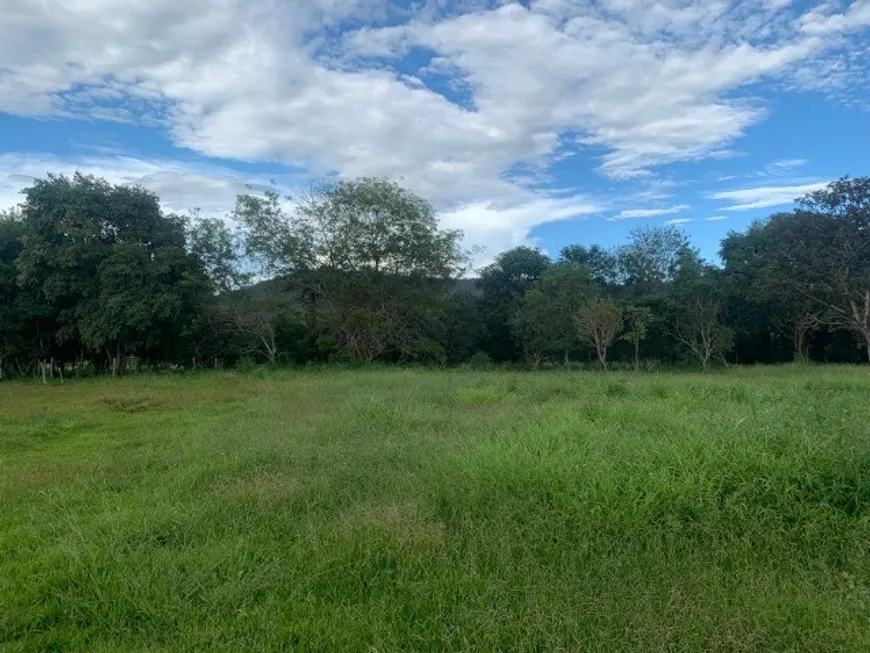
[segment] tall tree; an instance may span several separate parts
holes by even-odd
[[[829,319],[833,325],[848,329],[860,337],[870,362],[870,177],[860,178],[843,178],[829,184],[826,188],[809,194],[799,201],[799,208],[794,215],[806,236],[800,244],[815,246],[815,260],[812,266],[807,265],[804,276],[809,278],[809,297],[827,306]],[[792,259],[797,263],[804,263],[806,259],[792,252]]]
[[[700,297],[695,299],[683,309],[673,328],[673,335],[691,354],[697,358],[703,368],[707,368],[714,356],[723,354],[731,349],[733,342],[733,332],[720,321],[721,305],[713,299]]]
[[[431,205],[394,182],[382,179],[364,178],[326,182],[311,186],[294,199],[296,209],[287,213],[275,192],[259,197],[245,195],[238,198],[235,216],[244,228],[247,252],[260,258],[272,272],[292,273],[292,279],[311,306],[310,315],[318,315],[317,303],[327,306],[328,314],[325,326],[330,332],[329,339],[351,359],[443,357],[443,350],[433,346],[447,297],[444,283],[464,271],[467,258],[460,246],[461,232],[440,229]]]
[[[647,338],[647,331],[654,318],[651,309],[645,306],[635,305],[628,305],[625,310],[625,325],[627,329],[622,338],[632,344],[634,349],[634,363],[635,371],[639,371],[640,367],[640,344]]]
[[[68,345],[120,359],[122,352],[144,354],[158,345],[171,346],[186,330],[192,318],[197,295],[204,289],[202,271],[185,247],[184,221],[162,213],[156,196],[142,188],[111,185],[106,181],[76,173],[72,178],[51,176],[37,181],[24,192],[22,249],[17,261],[20,284],[51,309],[54,327],[46,346]]]
[[[766,221],[753,223],[744,233],[730,233],[722,242],[721,254],[725,264],[725,289],[731,293],[743,319],[736,320],[743,326],[750,320],[749,327],[756,332],[766,327],[787,337],[791,344],[794,361],[807,360],[810,335],[823,323],[824,307],[812,291],[812,270],[817,264],[813,261],[818,251],[810,232],[804,228],[801,216],[793,214],[776,214]]]
[[[619,258],[617,253],[606,250],[597,245],[587,247],[575,244],[564,247],[560,252],[560,262],[573,264],[587,269],[592,280],[602,288],[606,288],[619,282]]]
[[[219,293],[227,293],[241,288],[248,284],[252,277],[252,272],[243,270],[242,252],[243,246],[236,234],[232,232],[224,220],[212,218],[201,218],[197,213],[188,220],[187,229],[188,247],[203,268],[214,290]]]
[[[16,281],[16,261],[20,253],[23,227],[16,211],[0,212],[0,380],[5,378],[10,359],[23,352],[25,336],[19,301],[19,291]]]
[[[625,285],[636,296],[662,291],[665,284],[674,278],[681,261],[685,261],[690,246],[684,233],[672,226],[665,227],[643,227],[632,231],[629,243],[619,249],[617,255],[620,275]]]
[[[622,307],[613,299],[609,297],[596,297],[585,302],[575,315],[575,322],[578,335],[580,339],[594,346],[602,369],[607,371],[607,354],[609,348],[619,333],[623,323],[623,314]]]
[[[521,299],[519,308],[511,320],[511,326],[517,340],[521,346],[527,360],[531,362],[534,368],[538,368],[547,355],[558,347],[564,336],[554,318],[556,314],[556,307],[554,298],[538,287],[534,287]]]
[[[549,258],[538,250],[529,247],[521,246],[500,254],[493,263],[481,271],[481,286],[483,294],[481,305],[487,327],[487,339],[488,353],[496,360],[504,361],[517,359],[517,339],[511,329],[511,320],[516,313],[524,296],[550,266]]]

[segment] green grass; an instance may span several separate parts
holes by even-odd
[[[105,379],[51,386],[0,384],[0,651],[257,651],[870,651],[870,371],[860,368],[776,368],[703,375],[384,371],[326,371]]]

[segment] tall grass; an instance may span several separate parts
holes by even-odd
[[[329,371],[87,381],[61,386],[0,385],[0,651],[869,651],[870,632],[870,375],[861,368],[775,368],[702,375],[389,371]]]

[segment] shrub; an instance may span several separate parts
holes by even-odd
[[[492,359],[488,353],[483,351],[476,351],[471,357],[469,361],[469,366],[473,369],[489,369],[493,367],[493,363]]]

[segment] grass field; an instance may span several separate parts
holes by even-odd
[[[870,651],[870,371],[860,368],[776,368],[675,376],[542,372],[315,371],[87,380],[62,386],[0,384],[0,651],[603,651]]]

